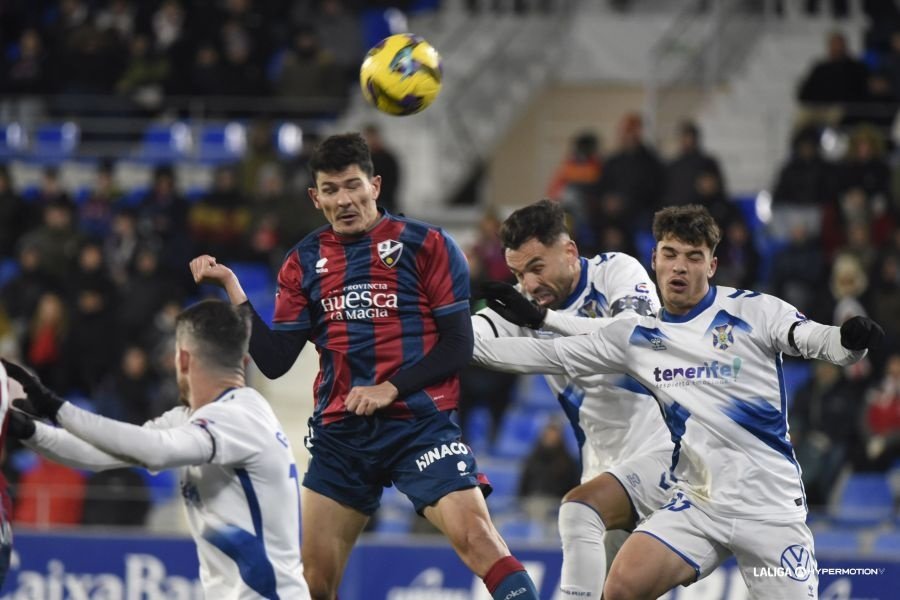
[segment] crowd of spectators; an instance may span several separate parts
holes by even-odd
[[[637,113],[623,117],[614,149],[607,154],[596,132],[579,132],[545,192],[566,207],[582,255],[619,250],[641,257],[652,212],[665,205],[699,203],[707,207],[723,227],[716,284],[775,293],[818,321],[838,325],[854,315],[866,314],[883,325],[889,338],[884,353],[846,369],[818,363],[790,409],[791,431],[812,503],[824,504],[842,467],[884,471],[900,459],[900,255],[898,175],[884,113],[855,110],[860,103],[898,108],[882,100],[900,96],[900,34],[892,34],[861,61],[851,56],[841,35],[828,38],[828,56],[797,84],[801,108],[789,158],[772,179],[772,221],[761,225],[730,196],[719,161],[704,148],[701,128],[691,120],[679,124],[675,156],[663,157],[647,138]],[[285,164],[273,147],[271,124],[263,121],[250,125],[247,153],[240,162],[216,167],[212,189],[190,199],[182,194],[174,165],[157,165],[148,191],[132,201],[116,185],[114,162],[101,163],[87,196],[77,197],[62,185],[58,170],[49,166],[34,197],[22,198],[8,170],[0,166],[0,257],[15,257],[11,275],[0,274],[0,354],[25,361],[51,386],[72,398],[90,398],[100,413],[138,424],[177,402],[171,353],[174,317],[196,292],[185,266],[192,255],[207,251],[226,263],[246,261],[277,268],[286,249],[324,221],[304,195],[308,184],[303,155]],[[365,44],[361,16],[368,3],[334,0],[265,3],[237,0],[218,2],[63,1],[14,4],[3,13],[0,34],[7,43],[0,86],[11,94],[120,94],[148,111],[163,105],[167,95],[300,94],[349,86],[350,72],[332,65],[356,66]],[[476,407],[487,407],[490,417],[488,443],[492,442],[514,397],[517,377],[472,368],[463,373],[462,423]],[[498,238],[499,217],[486,213],[468,253],[475,291],[482,280],[511,279]],[[377,172],[385,177],[381,202],[395,211],[399,165],[375,128],[365,129]],[[24,471],[12,460],[4,467],[15,485],[21,470],[24,490],[67,479],[46,462]],[[528,466],[539,470],[563,458],[557,430],[548,430]],[[833,128],[848,135],[846,152],[823,149],[822,138]],[[18,518],[40,520],[44,509],[24,503]],[[59,509],[63,522],[90,520],[75,509]]]
[[[288,97],[296,104],[307,100],[309,113],[338,113],[355,81],[358,66],[367,48],[391,32],[384,11],[389,8],[412,10],[432,4],[423,0],[256,0],[39,0],[5,3],[0,12],[0,95],[23,96],[49,95],[50,106],[64,106],[67,114],[96,107],[96,100],[87,99],[78,105],[79,96],[103,96],[108,103],[117,101],[122,110],[151,115],[168,107],[171,98]]]

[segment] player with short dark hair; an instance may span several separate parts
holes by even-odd
[[[320,370],[315,383],[315,406],[306,443],[312,457],[303,482],[303,520],[307,531],[302,544],[307,579],[315,600],[334,600],[352,546],[379,504],[384,487],[394,485],[412,501],[415,509],[446,535],[465,564],[483,580],[494,598],[537,599],[533,582],[509,550],[491,522],[479,484],[476,461],[449,415],[457,408],[459,390],[458,371],[470,361],[473,341],[469,312],[469,275],[466,260],[454,241],[438,227],[385,213],[376,204],[382,180],[373,174],[368,149],[358,133],[328,137],[314,151],[310,161],[314,185],[309,188],[309,197],[330,223],[301,240],[286,256],[279,275],[273,330],[255,314],[249,351],[264,374],[274,379],[291,368],[305,343],[311,340],[320,354]],[[233,304],[249,303],[234,273],[206,254],[190,262],[194,280],[222,284]]]
[[[733,554],[753,598],[780,600],[818,597],[812,534],[805,523],[807,508],[798,465],[788,436],[782,354],[820,359],[842,365],[856,362],[881,343],[885,332],[867,317],[854,317],[838,327],[814,323],[784,301],[758,292],[708,284],[716,269],[715,247],[719,231],[706,209],[696,204],[662,209],[655,214],[653,231],[657,242],[651,258],[664,306],[657,317],[636,316],[599,321],[591,334],[553,339],[476,339],[476,357],[492,367],[519,372],[544,372],[578,377],[598,373],[627,373],[652,392],[661,408],[674,445],[667,484],[673,489],[670,500],[635,529],[614,560],[603,592],[606,600],[657,598],[678,585],[688,585],[705,576]],[[777,568],[791,571],[787,577],[769,577],[761,574]]]
[[[268,403],[257,391],[245,386],[244,371],[246,365],[250,323],[247,312],[222,301],[206,300],[184,310],[176,319],[175,342],[176,379],[183,404],[140,427],[89,413],[58,397],[20,366],[3,361],[11,377],[22,383],[32,411],[63,426],[57,429],[13,410],[9,432],[46,457],[75,468],[99,471],[137,465],[155,471],[179,467],[181,488],[191,532],[198,549],[201,580],[206,598],[250,599],[255,598],[310,598],[300,558],[299,488],[293,453],[282,428]]]
[[[569,419],[579,445],[582,467],[582,483],[565,494],[557,518],[564,553],[560,589],[565,597],[599,599],[604,585],[607,563],[635,525],[667,500],[667,490],[660,485],[670,462],[672,447],[657,406],[649,391],[622,375],[593,374],[579,377],[547,375],[547,382]],[[483,286],[489,307],[471,317],[476,336],[488,340],[498,337],[547,337],[576,334],[597,327],[594,321],[636,315],[654,315],[659,307],[653,282],[639,261],[624,253],[608,252],[589,259],[581,256],[566,227],[566,216],[559,203],[542,200],[514,211],[502,224],[500,235],[507,264],[518,280],[518,287],[496,281]]]

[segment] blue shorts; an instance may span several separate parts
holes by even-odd
[[[470,448],[460,441],[460,429],[450,418],[450,412],[446,411],[407,420],[372,417],[352,417],[324,426],[311,426],[311,435],[306,438],[306,445],[312,456],[302,484],[307,488],[371,516],[378,508],[384,487],[394,485],[409,498],[418,513],[451,492],[478,486],[480,482],[475,458]]]

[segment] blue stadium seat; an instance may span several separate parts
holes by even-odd
[[[20,271],[20,267],[18,261],[14,258],[4,258],[0,260],[0,288],[1,288],[18,275]]]
[[[192,134],[189,126],[185,123],[177,122],[172,124],[162,125],[152,125],[145,130],[141,146],[136,158],[154,164],[160,164],[188,158],[193,142]]]
[[[201,162],[214,165],[234,163],[242,157],[246,149],[246,129],[243,124],[235,122],[205,125],[200,128],[196,159]]]
[[[490,459],[479,459],[479,470],[486,475],[492,487],[493,491],[487,500],[489,506],[492,511],[506,511],[517,504],[517,495],[521,466],[517,461]]]
[[[490,443],[490,435],[492,423],[492,417],[489,410],[485,407],[481,406],[475,406],[466,414],[466,421],[463,425],[464,436],[463,441],[471,447],[477,456],[479,456],[488,452]]]
[[[493,451],[494,455],[505,458],[523,458],[529,454],[549,418],[549,412],[536,412],[532,410],[520,410],[516,409],[506,413],[500,426],[496,442]]]
[[[892,531],[882,533],[876,536],[872,543],[871,550],[871,554],[880,558],[895,560],[900,560],[900,532],[896,531]]]
[[[783,362],[783,373],[786,393],[787,395],[787,406],[790,410],[797,392],[807,383],[812,376],[812,363],[805,360],[788,359]]]
[[[136,470],[142,477],[147,485],[150,495],[151,503],[156,504],[163,503],[173,498],[178,491],[178,478],[175,470],[168,470],[153,474],[142,468],[136,468]]]
[[[858,473],[850,476],[845,483],[839,493],[838,500],[831,516],[834,523],[843,526],[871,526],[876,525],[892,517],[894,507],[892,492],[888,481],[885,475],[874,473]]]
[[[228,265],[238,278],[248,298],[263,320],[270,324],[274,313],[274,303],[275,281],[270,271],[269,266],[263,263],[239,262]]]
[[[7,159],[16,157],[22,154],[27,146],[27,135],[24,128],[18,123],[12,123],[0,125],[0,159]]]
[[[525,517],[519,517],[506,520],[502,520],[498,525],[498,530],[505,541],[532,541],[541,540],[544,536],[544,529],[542,524]]]
[[[858,556],[860,551],[860,539],[859,534],[856,530],[836,529],[828,529],[814,532],[815,548],[815,553],[817,557],[828,556],[843,557]]]
[[[526,375],[518,378],[514,393],[513,403],[518,406],[527,407],[533,407],[546,410],[550,410],[557,409],[559,405],[556,396],[549,387],[544,376],[540,375]]]
[[[383,507],[391,507],[397,509],[406,509],[411,508],[412,505],[405,495],[392,485],[392,486],[384,488],[380,505]]]
[[[374,532],[382,534],[401,534],[406,535],[411,531],[413,519],[416,518],[414,513],[411,508],[406,511],[379,509],[376,516]]]
[[[49,162],[56,162],[71,156],[77,148],[80,140],[80,128],[73,121],[53,124],[45,124],[38,127],[35,132],[31,150],[32,159]]]

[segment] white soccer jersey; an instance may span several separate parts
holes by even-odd
[[[545,344],[534,340],[494,340],[488,345],[476,339],[484,364],[499,365],[514,356],[522,370],[541,370],[578,376],[600,372],[627,372],[653,392],[664,411],[667,425],[675,442],[672,459],[674,476],[693,500],[722,516],[787,522],[805,517],[806,508],[800,473],[787,432],[785,396],[781,352],[824,359],[841,364],[860,359],[866,352],[850,352],[840,346],[838,328],[809,322],[794,307],[772,296],[726,287],[712,287],[702,301],[685,316],[672,316],[664,311],[657,317],[631,317],[609,320],[593,334],[557,339]],[[796,350],[788,341],[793,333]]]
[[[192,413],[185,407],[174,408],[139,428],[85,412],[67,403],[61,408],[58,419],[67,431],[39,424],[36,434],[26,443],[52,458],[76,466],[100,469],[138,463],[154,470],[179,466],[180,486],[191,531],[198,548],[201,581],[207,598],[234,600],[266,598],[309,598],[300,557],[299,480],[292,449],[271,407],[257,391],[247,387],[228,390],[216,400]]]
[[[545,378],[550,388],[557,397],[575,432],[582,453],[582,481],[590,480],[613,466],[647,453],[671,451],[672,445],[658,406],[652,396],[632,377],[621,374],[590,373],[573,376],[549,375]],[[656,313],[659,308],[655,285],[639,261],[629,255],[620,253],[603,253],[591,259],[581,258],[581,274],[577,287],[556,312],[561,314],[589,318],[640,313]],[[472,318],[475,334],[486,339],[497,337],[524,337],[553,338],[559,335],[546,329],[537,331],[510,323],[490,309],[484,309]]]

